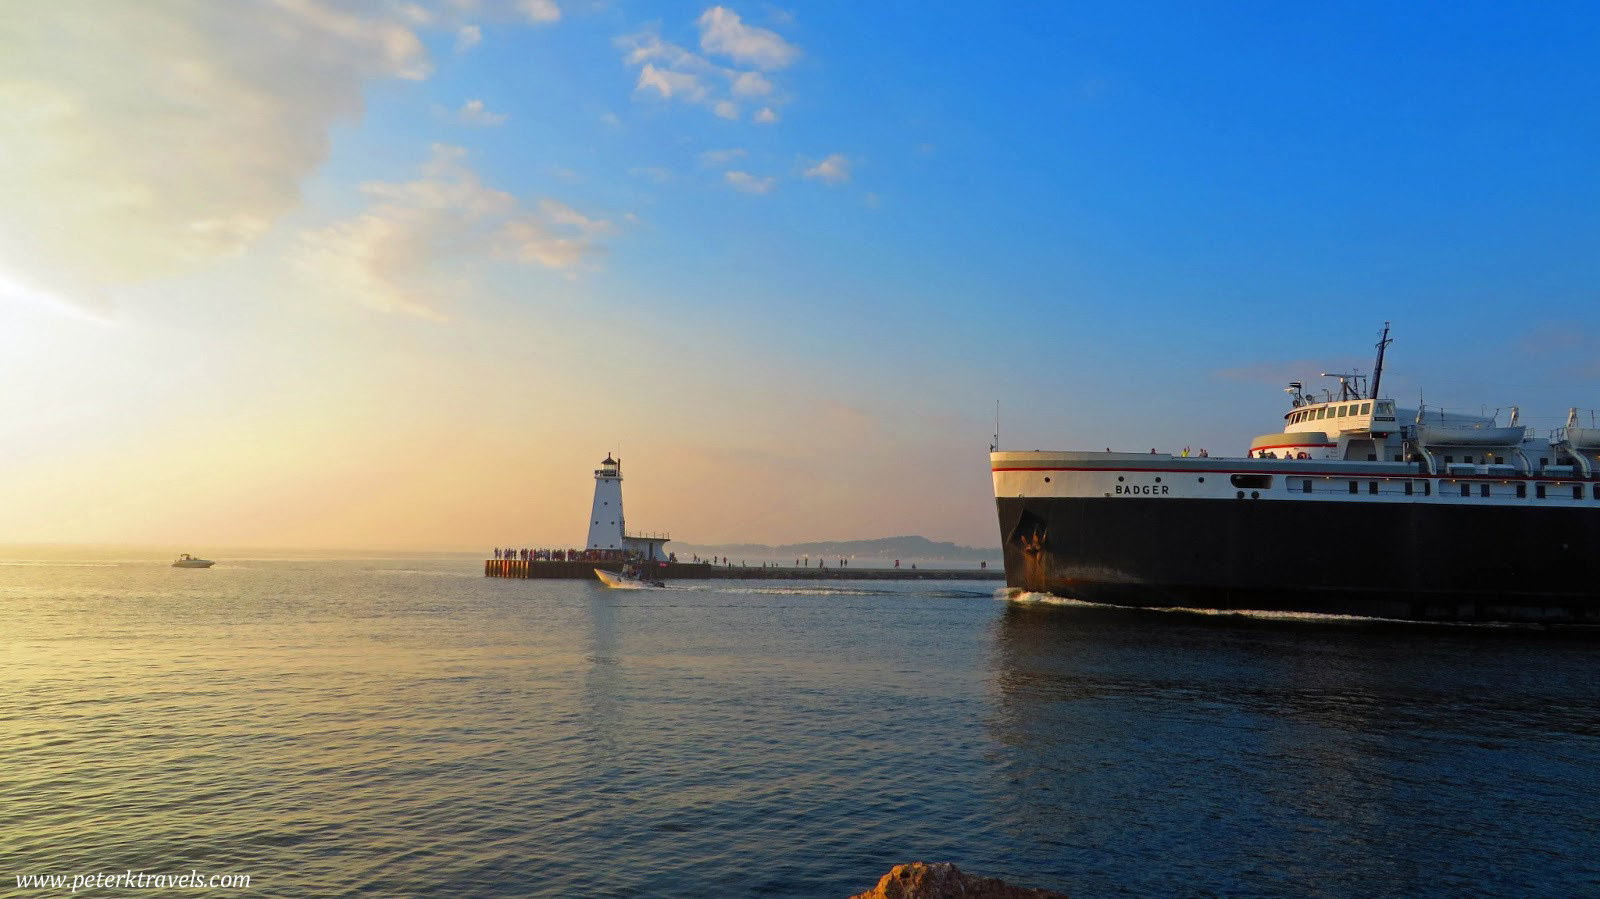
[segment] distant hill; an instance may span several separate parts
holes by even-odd
[[[777,559],[809,556],[814,559],[849,558],[868,560],[992,561],[1000,560],[1002,554],[998,548],[977,548],[958,545],[950,542],[936,542],[921,536],[900,536],[865,540],[826,541],[777,545],[751,544],[702,545],[675,541],[668,546],[681,559],[690,554],[705,556],[727,556],[731,558]]]

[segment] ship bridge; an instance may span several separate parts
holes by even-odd
[[[1371,461],[1385,460],[1390,453],[1385,451],[1391,436],[1400,432],[1394,400],[1346,396],[1336,400],[1331,398],[1319,401],[1303,397],[1297,384],[1293,386],[1295,405],[1286,415],[1283,432],[1258,436],[1251,443],[1249,456],[1259,458],[1314,459],[1365,459]]]
[[[1285,433],[1305,431],[1317,431],[1337,433],[1369,433],[1377,435],[1386,435],[1397,430],[1396,408],[1393,399],[1365,399],[1358,401],[1342,401],[1309,402],[1285,414]]]

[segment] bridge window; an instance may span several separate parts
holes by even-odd
[[[1327,407],[1321,407],[1316,410],[1316,419],[1320,420],[1326,417],[1327,411],[1328,411]]]
[[[1360,414],[1365,415],[1370,413],[1372,405],[1369,401],[1361,405]]]
[[[1450,455],[1446,455],[1445,460],[1446,464],[1450,464],[1454,462],[1454,457]]]
[[[1272,476],[1255,474],[1235,474],[1230,477],[1231,484],[1237,488],[1251,489],[1249,488],[1264,489],[1270,488],[1272,484]]]

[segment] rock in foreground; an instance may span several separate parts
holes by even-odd
[[[948,863],[918,863],[895,866],[882,878],[874,889],[857,894],[849,899],[1069,899],[1066,894],[1052,891],[1014,886],[999,879],[974,876],[961,872],[955,865]]]

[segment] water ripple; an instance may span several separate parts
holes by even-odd
[[[1594,891],[1600,870],[1587,844],[1600,829],[1600,657],[1593,642],[1516,632],[1129,612],[1069,603],[984,601],[990,592],[937,583],[817,586],[725,583],[622,597],[589,583],[486,580],[462,560],[242,560],[191,573],[154,562],[83,560],[60,564],[0,564],[0,611],[9,633],[0,692],[0,835],[16,873],[119,871],[248,873],[259,896],[842,896],[870,885],[893,862],[929,858],[1078,894],[1575,895]]]

